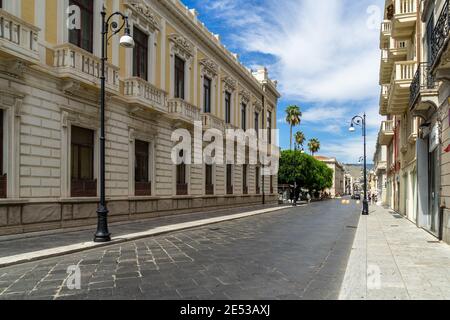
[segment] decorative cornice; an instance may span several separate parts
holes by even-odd
[[[240,88],[239,93],[239,95],[241,103],[246,103],[247,105],[250,101],[251,96],[249,92],[246,89]]]
[[[180,55],[187,60],[191,59],[193,57],[194,53],[193,46],[187,39],[182,36],[178,34],[171,34],[168,36],[168,40],[172,42],[175,53]]]
[[[144,17],[152,30],[159,30],[159,23],[155,15],[148,5],[144,3],[140,2],[129,2],[128,4],[130,8]]]
[[[213,60],[206,58],[199,61],[200,65],[204,66],[203,67],[203,70],[208,76],[213,77],[217,76],[218,72],[218,66]]]
[[[263,108],[262,101],[255,99],[253,105],[256,111],[261,111]]]

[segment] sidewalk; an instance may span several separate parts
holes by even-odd
[[[379,206],[371,206],[370,215],[361,217],[340,294],[340,300],[392,300],[396,299],[401,300],[450,299],[450,246],[444,243],[440,243],[431,235],[401,216]]]
[[[169,232],[208,225],[277,211],[292,207],[288,206],[269,205],[265,206],[260,205],[256,206],[224,209],[216,211],[177,215],[157,218],[129,223],[115,224],[110,224],[110,230],[113,234],[113,238],[111,242],[105,244],[92,242],[93,236],[95,232],[95,227],[82,231],[62,232],[46,235],[30,235],[29,237],[6,239],[0,239],[0,267],[4,267],[20,263],[23,263],[47,258],[115,244],[148,237]]]

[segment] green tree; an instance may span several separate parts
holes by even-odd
[[[283,184],[294,184],[295,181],[298,186],[311,192],[320,192],[332,187],[333,183],[333,170],[327,167],[327,165],[311,156],[297,151],[288,150],[281,152],[279,172],[279,182]]]
[[[295,142],[299,150],[301,146],[302,148],[305,140],[305,136],[303,132],[299,131],[295,134]]]
[[[291,105],[286,108],[286,121],[290,126],[290,150],[292,150],[293,138],[293,128],[299,125],[300,125],[301,121],[302,113],[300,109],[301,108],[296,105]]]
[[[320,141],[318,139],[314,138],[310,140],[308,144],[308,148],[311,153],[311,155],[313,155],[319,151],[321,147]]]

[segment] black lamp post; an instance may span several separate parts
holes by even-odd
[[[101,64],[101,95],[100,99],[101,117],[100,146],[100,202],[97,210],[98,220],[97,231],[94,238],[94,242],[107,242],[111,241],[111,235],[108,229],[107,217],[109,212],[107,208],[105,190],[105,87],[106,83],[105,72],[105,64],[108,59],[107,54],[107,50],[108,42],[112,36],[117,35],[125,26],[125,31],[120,40],[120,46],[127,48],[134,48],[134,41],[130,34],[130,30],[128,21],[128,17],[120,12],[115,12],[106,19],[106,9],[104,5],[101,12],[102,18],[102,25]],[[110,23],[111,19],[116,16],[120,16],[122,19],[122,25],[119,26],[117,22],[114,21]],[[109,29],[111,29],[112,34],[108,37]]]
[[[369,215],[369,206],[367,196],[367,164],[366,143],[366,116],[365,112],[363,116],[356,116],[352,118],[350,129],[349,128],[350,132],[356,132],[355,125],[363,127],[362,128],[362,132],[364,139],[364,192],[363,209],[362,214],[365,215]]]

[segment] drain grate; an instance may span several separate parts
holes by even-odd
[[[440,244],[441,242],[437,240],[433,241],[427,241],[427,243],[434,244]]]
[[[399,225],[391,225],[391,227],[399,227]]]
[[[346,226],[346,228],[355,229],[357,229],[357,226]]]

